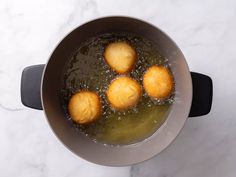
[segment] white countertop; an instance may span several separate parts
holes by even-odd
[[[236,81],[235,76],[236,66],[236,0],[208,0],[204,1],[186,0],[181,1],[171,0],[164,1],[147,0],[143,1],[129,0],[124,1],[106,0],[42,0],[38,1],[26,0],[0,0],[0,137],[0,177],[72,177],[76,176],[97,177],[197,177],[236,177],[236,106]],[[89,20],[108,15],[127,15],[143,19],[159,27],[175,40],[185,55],[192,71],[201,72],[212,77],[214,84],[214,93],[212,110],[209,115],[197,118],[189,119],[177,139],[163,152],[149,161],[131,167],[105,167],[90,163],[76,156],[66,149],[53,134],[42,112],[27,108],[22,105],[20,99],[20,79],[23,68],[30,65],[45,63],[57,43],[69,32],[77,26]]]

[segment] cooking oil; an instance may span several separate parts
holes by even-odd
[[[147,68],[153,65],[162,65],[169,68],[168,60],[160,55],[155,44],[149,40],[143,37],[137,35],[123,32],[125,33],[109,33],[100,35],[89,39],[81,44],[75,52],[71,56],[65,66],[61,81],[62,79],[61,90],[61,100],[65,113],[75,129],[83,132],[94,141],[110,145],[120,145],[136,143],[149,137],[161,127],[167,118],[171,104],[174,100],[174,95],[165,100],[154,100],[148,97],[143,88],[142,96],[136,107],[132,109],[124,111],[117,111],[112,108],[108,102],[106,96],[106,91],[109,85],[114,78],[118,77],[118,74],[111,69],[106,63],[103,55],[105,47],[111,42],[120,41],[126,41],[134,47],[137,53],[138,58],[132,71],[127,75],[135,79],[142,85],[142,77]],[[73,122],[68,113],[67,108],[68,101],[72,95],[81,90],[88,90],[97,92],[101,99],[102,105],[102,115],[99,120],[88,125],[79,125]]]

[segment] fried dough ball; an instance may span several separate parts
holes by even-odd
[[[109,86],[109,87],[106,94],[107,94],[107,97],[113,108],[120,110],[123,110],[134,107],[138,102],[141,96],[141,87],[137,81],[129,77],[123,76],[122,76],[113,80]]]
[[[167,68],[163,66],[153,66],[149,68],[148,69],[145,73],[143,79],[143,85],[146,92],[149,96],[155,99],[163,99],[168,98],[171,94],[174,88],[173,76],[172,75],[168,68]]]
[[[68,111],[71,117],[76,123],[81,124],[87,124],[93,122],[98,119],[101,113],[101,105],[99,96],[96,93],[88,91],[82,91],[73,95],[69,101],[68,107]]]
[[[127,73],[127,72],[131,71],[134,65],[137,58],[137,55],[135,49],[126,42],[112,42],[114,43],[110,43],[105,49],[104,56],[107,63],[110,67],[118,73],[121,74]]]

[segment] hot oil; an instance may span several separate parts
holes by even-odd
[[[138,60],[137,60],[134,68],[129,75],[130,77],[135,78],[142,86],[142,77],[147,68],[153,65],[163,65],[169,68],[168,60],[160,56],[154,44],[150,41],[144,38],[128,33],[108,33],[110,34],[105,34],[92,38],[80,45],[78,49],[72,56],[65,67],[65,71],[62,77],[61,99],[66,115],[76,129],[83,132],[95,141],[101,142],[107,144],[119,145],[136,143],[145,139],[154,133],[166,120],[171,104],[173,101],[173,94],[168,100],[153,100],[148,97],[143,90],[142,98],[136,107],[130,110],[122,111],[115,111],[109,104],[106,97],[106,91],[111,81],[118,76],[106,63],[103,56],[104,50],[107,44],[116,41],[127,41],[136,49],[138,56]],[[88,125],[80,125],[73,123],[67,111],[67,105],[69,100],[72,95],[81,90],[88,90],[97,92],[101,98],[103,112],[101,118],[97,121]]]

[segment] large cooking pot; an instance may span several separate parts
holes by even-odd
[[[176,137],[183,127],[185,122],[188,117],[202,116],[210,112],[212,100],[212,81],[210,77],[198,73],[190,72],[184,56],[178,47],[166,34],[156,27],[144,21],[128,17],[105,17],[88,22],[80,26],[67,35],[57,46],[50,57],[46,65],[38,65],[26,67],[22,73],[21,88],[21,97],[23,105],[36,109],[43,109],[46,117],[53,131],[60,141],[69,149],[77,155],[91,162],[103,165],[114,166],[121,166],[134,164],[148,159],[156,155],[166,148]],[[61,73],[65,64],[70,57],[73,51],[84,41],[91,37],[104,33],[112,32],[123,31],[135,33],[157,43],[160,54],[169,59],[170,65],[174,75],[175,83],[175,100],[168,115],[165,125],[161,127],[161,130],[155,133],[150,138],[135,144],[119,146],[105,146],[100,143],[96,143],[81,133],[75,131],[68,122],[61,105],[59,98],[60,79]]]

